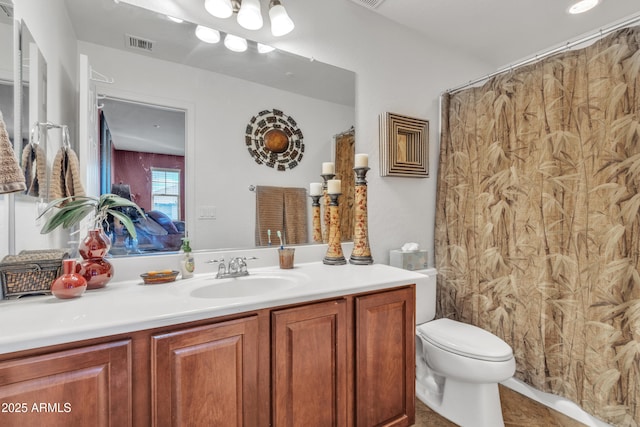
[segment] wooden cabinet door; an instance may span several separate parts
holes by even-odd
[[[220,426],[224,427],[239,426],[258,427],[258,362],[259,352],[257,315],[245,318],[192,328],[153,336],[151,345],[152,417],[154,426]]]
[[[272,312],[272,403],[273,425],[277,427],[317,427],[346,426],[348,421],[347,408],[347,377],[348,371],[347,352],[346,303],[343,299],[280,310]]]
[[[28,357],[0,362],[0,426],[6,427],[13,426],[21,427],[34,426],[61,427],[78,426],[115,427],[132,426],[131,372],[131,343],[128,339],[116,342],[90,346],[38,356]]]
[[[356,392],[356,425],[361,427],[382,426],[409,426],[415,423],[415,298],[414,287],[356,297],[356,346],[355,350]]]

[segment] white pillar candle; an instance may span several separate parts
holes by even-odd
[[[333,180],[328,180],[328,190],[327,190],[329,194],[340,194],[341,192],[341,180],[335,179],[331,179]]]
[[[310,195],[313,196],[318,196],[323,194],[322,185],[322,183],[310,183]]]
[[[355,154],[355,167],[357,168],[361,168],[368,167],[368,154]]]
[[[322,165],[322,174],[335,174],[335,166],[333,162],[323,162]]]

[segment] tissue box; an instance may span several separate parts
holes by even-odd
[[[427,263],[427,250],[408,251],[396,250],[390,250],[390,265],[396,267],[408,270],[419,270],[428,268]]]

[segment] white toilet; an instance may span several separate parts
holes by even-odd
[[[436,268],[417,271],[426,276],[426,280],[419,280],[416,286],[416,394],[419,399],[432,409],[444,417],[463,427],[493,427],[504,426],[499,395],[498,383],[512,377],[515,372],[515,360],[510,346],[500,338],[478,327],[448,319],[434,320],[436,305]]]

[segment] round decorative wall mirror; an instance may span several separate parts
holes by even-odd
[[[257,163],[282,171],[296,167],[302,159],[304,151],[303,135],[296,122],[293,118],[276,109],[260,111],[257,115],[251,118],[246,128],[245,141],[248,151]]]

